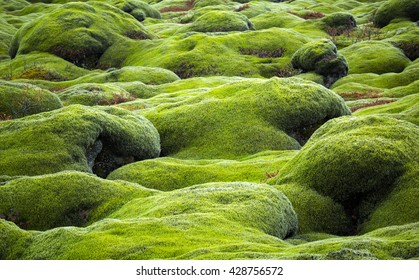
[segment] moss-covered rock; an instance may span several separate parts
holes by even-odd
[[[62,107],[63,106],[59,98],[54,94],[48,91],[29,84],[21,83],[15,83],[3,81],[0,81],[0,116],[6,117],[17,118],[39,113],[41,112],[54,110]]]
[[[131,17],[126,17],[124,12],[107,4],[97,2],[93,2],[89,4],[83,3],[71,3],[63,5],[60,9],[54,10],[43,16],[25,25],[16,33],[9,51],[11,57],[36,51],[47,52],[54,54],[84,68],[94,68],[99,66],[99,60],[109,47],[113,45],[116,41],[131,39],[146,39],[152,37],[137,20]]]
[[[403,71],[410,61],[401,50],[388,43],[377,41],[366,41],[364,42],[356,43],[340,51],[342,55],[344,55],[348,62],[349,66],[349,74],[373,73],[380,74],[392,72],[399,73]]]
[[[378,26],[383,27],[389,24],[393,19],[400,18],[408,18],[413,21],[419,20],[419,2],[416,0],[387,0],[378,8],[375,14],[374,19],[374,23]]]
[[[239,31],[243,31],[250,30],[254,29],[253,25],[249,19],[244,15],[237,13],[225,11],[210,11],[195,20],[191,26],[191,30],[199,32],[218,32]]]
[[[72,171],[65,171],[56,174],[22,178],[9,181],[0,187],[0,216],[4,219],[12,221],[23,229],[45,230],[61,226],[83,226],[101,219],[135,197],[145,197],[156,192],[143,188],[135,184],[119,181],[108,181],[89,174]]]
[[[371,116],[369,117],[345,117],[329,121],[315,133],[297,156],[287,163],[285,167],[280,170],[277,183],[293,182],[309,187],[343,205],[349,217],[354,220],[356,226],[366,221],[377,205],[385,201],[387,195],[392,192],[400,178],[411,168],[416,168],[418,157],[419,129],[411,123],[396,120],[392,118]],[[394,224],[389,216],[386,226]],[[398,211],[411,211],[400,206]],[[412,217],[407,212],[407,217]],[[416,222],[416,219],[408,222]]]
[[[326,27],[326,31],[329,31],[334,30],[336,35],[342,34],[343,32],[348,31],[349,31],[355,27],[357,26],[356,21],[353,15],[349,13],[341,12],[336,12],[338,13],[333,13],[323,18],[322,19],[323,24],[324,23]]]
[[[350,114],[349,110],[339,96],[317,84],[298,79],[285,79],[273,78],[269,80],[261,80],[255,79],[233,83],[205,92],[191,98],[187,98],[182,102],[170,102],[145,111],[144,115],[157,127],[162,139],[162,155],[196,159],[209,158],[234,158],[255,153],[266,150],[278,150],[299,149],[301,144],[304,144],[313,131],[327,120],[338,116]]]
[[[95,173],[104,178],[111,171],[122,165],[138,160],[157,157],[160,151],[159,135],[153,125],[143,117],[136,116],[126,110],[114,108],[92,108],[75,105],[56,110],[0,123],[0,136],[2,147],[0,161],[0,174],[12,176],[17,175],[38,175],[57,172],[64,170],[76,170]]]
[[[305,21],[304,19],[292,14],[285,12],[267,12],[251,18],[251,22],[252,22],[256,30],[266,29],[274,27],[285,28],[291,28]]]
[[[113,180],[123,180],[140,184],[148,188],[167,191],[188,187],[189,186],[211,182],[229,182],[242,181],[259,183],[277,175],[278,169],[295,155],[296,151],[274,151],[261,153],[239,160],[186,160],[171,158],[161,158],[142,161],[124,166],[112,172],[107,178]]]
[[[149,4],[145,2],[138,0],[107,0],[108,3],[115,7],[119,8],[123,11],[130,14],[134,17],[139,21],[144,21],[147,17],[159,19],[161,18],[160,12]]]
[[[324,39],[322,40],[313,41],[306,44],[297,51],[292,57],[291,62],[294,68],[301,69],[306,72],[313,71],[324,76],[326,86],[330,86],[338,79],[347,75],[348,73],[348,65],[345,57],[338,53],[336,46],[329,40]]]

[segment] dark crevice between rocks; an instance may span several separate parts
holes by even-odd
[[[86,150],[86,157],[89,167],[92,171],[92,173],[96,174],[98,177],[105,178],[114,170],[118,168],[127,164],[135,162],[137,160],[134,156],[130,155],[122,155],[116,152],[117,150],[113,144],[104,138],[100,137]]]
[[[289,136],[293,138],[302,146],[304,146],[314,132],[326,122],[332,118],[326,118],[321,121],[317,123],[304,126],[304,127],[297,128],[286,132]]]

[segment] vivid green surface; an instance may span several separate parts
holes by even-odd
[[[348,259],[363,260],[386,259],[419,259],[419,145],[419,33],[418,0],[297,0],[293,1],[201,0],[79,0],[0,0],[0,259]]]

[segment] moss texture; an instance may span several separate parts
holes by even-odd
[[[392,72],[399,73],[403,71],[410,61],[401,50],[388,43],[376,41],[366,41],[364,42],[356,43],[340,51],[344,55],[348,62],[349,68],[349,74],[373,73],[378,74],[382,74]]]
[[[94,172],[100,176],[105,176],[114,169],[126,163],[142,159],[157,157],[160,151],[159,135],[153,125],[143,117],[135,116],[126,110],[114,108],[92,108],[75,105],[52,111],[0,123],[0,134],[2,145],[0,161],[0,173],[4,175],[36,175],[52,173],[64,170],[76,170],[90,172]]]
[[[331,120],[319,129],[296,157],[289,161],[285,167],[281,169],[276,184],[292,182],[309,187],[343,205],[349,217],[354,220],[355,231],[362,222],[368,221],[370,215],[378,205],[386,200],[386,196],[399,186],[398,182],[412,168],[417,168],[419,132],[417,126],[410,123],[396,120],[392,118],[371,116],[367,117],[347,117]],[[406,212],[406,217],[412,217],[409,213],[413,210],[393,202],[394,211]],[[388,226],[396,222],[389,218],[383,226]],[[409,222],[416,222],[415,218]]]
[[[0,115],[4,117],[18,118],[46,111],[49,111],[60,108],[63,106],[59,98],[54,94],[48,91],[29,84],[19,83],[13,83],[4,81],[0,81]]]
[[[146,189],[134,184],[120,181],[109,181],[101,179],[93,175],[72,171],[65,171],[60,173],[35,177],[28,177],[12,180],[0,187],[0,215],[7,220],[12,221],[20,227],[26,229],[46,230],[62,226],[83,226],[92,223],[105,217],[110,213],[120,207],[125,203],[136,197],[144,197],[154,194],[153,190]]]
[[[242,181],[259,183],[277,175],[278,169],[282,166],[295,155],[296,151],[274,151],[256,154],[239,160],[186,160],[171,158],[161,158],[142,161],[124,166],[112,172],[107,178],[111,180],[122,180],[137,183],[148,188],[167,191],[183,188],[193,185],[211,182],[229,182]]]
[[[419,9],[419,5],[418,1],[414,0],[387,0],[379,7],[375,14],[374,19],[374,24],[379,25],[377,26],[383,27],[389,24],[393,19],[400,18],[408,18],[413,21],[419,20],[419,16],[417,12]]]
[[[306,141],[313,131],[327,120],[338,116],[350,114],[348,109],[339,96],[316,84],[298,79],[285,79],[273,78],[269,80],[251,80],[229,84],[187,99],[182,102],[168,103],[145,111],[144,115],[155,125],[161,135],[162,147],[162,155],[184,158],[234,158],[240,156],[253,154],[265,150],[281,150],[298,149]]]
[[[103,3],[94,2],[90,4],[82,3],[71,3],[63,5],[60,9],[54,10],[42,17],[23,26],[15,35],[9,51],[11,57],[36,51],[47,52],[54,54],[84,68],[93,68],[98,67],[100,58],[106,51],[111,46],[117,41],[131,39],[146,39],[152,37],[137,20],[129,17],[126,17],[124,13],[118,9]]]
[[[248,20],[246,16],[238,13],[223,11],[212,11],[206,13],[194,21],[191,27],[192,31],[203,32],[217,32],[240,31],[245,31],[250,29],[254,29],[253,24]]]

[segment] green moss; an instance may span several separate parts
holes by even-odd
[[[364,42],[357,43],[341,50],[341,52],[347,59],[349,66],[349,74],[372,73],[381,74],[390,72],[401,73],[410,62],[410,61],[403,53],[401,50],[388,43],[376,41],[366,41]]]
[[[254,29],[253,24],[248,20],[246,16],[238,13],[223,11],[212,11],[206,13],[194,21],[191,27],[191,30],[199,32],[217,32],[240,31],[244,31]]]
[[[184,158],[234,158],[240,156],[252,154],[265,150],[274,150],[297,149],[306,141],[311,133],[327,119],[349,114],[347,107],[343,104],[342,99],[330,91],[316,84],[298,79],[285,79],[273,78],[269,80],[251,80],[229,84],[187,99],[182,102],[175,102],[161,105],[144,112],[145,116],[152,121],[157,128],[162,138],[162,155]]]
[[[23,84],[0,81],[0,114],[14,118],[22,117],[46,111],[49,111],[60,108],[63,106],[58,97],[54,94],[48,91],[29,84]]]
[[[387,116],[403,120],[408,121],[414,124],[419,125],[419,93],[415,94],[412,94],[398,100],[398,101],[387,104],[358,110],[353,114],[358,116],[373,115],[380,115]]]
[[[161,17],[160,12],[149,4],[145,2],[137,0],[105,0],[111,5],[121,9],[123,11],[130,14],[139,21],[144,21],[147,17],[160,19]]]
[[[45,230],[61,226],[83,226],[99,220],[120,207],[125,203],[135,197],[145,197],[155,192],[141,187],[137,185],[119,181],[107,181],[85,173],[69,171],[59,173],[34,177],[30,177],[12,180],[0,187],[0,215],[25,229]]]
[[[295,15],[285,12],[267,12],[251,18],[251,22],[253,23],[256,30],[266,29],[274,27],[285,28],[291,28],[305,21],[303,19]]]
[[[22,253],[29,243],[30,241],[31,233],[22,230],[13,223],[4,220],[0,218],[0,237],[2,241],[0,244],[0,259],[4,260],[7,259],[16,259],[20,258]]]
[[[114,108],[92,108],[81,106],[70,106],[64,108],[19,119],[0,123],[0,134],[2,145],[0,161],[0,174],[7,175],[37,175],[51,173],[64,170],[76,170],[90,172],[94,172],[100,176],[105,176],[114,169],[124,164],[142,159],[157,157],[160,151],[159,136],[152,124],[143,117],[135,116],[126,110]]]
[[[348,67],[346,59],[342,55],[338,54],[336,46],[329,40],[323,39],[324,40],[313,41],[306,44],[293,54],[291,61],[293,67],[307,72],[310,71],[314,71],[319,74],[325,76],[325,83],[328,87],[340,78],[347,75],[348,71]]]
[[[400,18],[408,18],[414,21],[419,20],[419,17],[417,12],[419,9],[419,5],[418,1],[414,0],[388,0],[382,4],[378,9],[375,14],[374,19],[374,24],[379,25],[377,26],[383,27],[389,24],[393,19]]]
[[[133,39],[144,39],[152,37],[137,20],[130,17],[126,17],[122,11],[109,5],[97,2],[92,2],[91,4],[79,3],[71,3],[63,5],[60,9],[54,10],[43,16],[25,25],[16,33],[9,51],[11,57],[36,51],[47,52],[54,54],[84,68],[94,68],[99,66],[98,61],[107,49],[117,41]]]
[[[336,12],[338,13],[333,13],[323,18],[322,21],[326,26],[326,28],[330,28],[334,29],[338,33],[342,33],[347,30],[351,30],[353,28],[357,26],[356,21],[353,15],[349,13],[341,12]]]
[[[250,159],[234,160],[184,160],[172,158],[160,158],[152,160],[147,160],[127,165],[112,172],[107,178],[113,180],[118,179],[137,183],[152,189],[156,189],[164,191],[168,191],[198,184],[210,182],[226,182],[243,181],[259,183],[266,180],[277,173],[278,169],[292,157],[296,153],[293,151],[280,151],[276,152],[257,154]]]
[[[277,183],[293,182],[311,188],[343,205],[349,217],[355,220],[355,231],[357,224],[366,221],[376,205],[382,202],[395,186],[396,181],[405,173],[409,164],[417,161],[419,132],[416,126],[407,122],[399,121],[391,118],[369,116],[371,117],[347,117],[331,120],[315,132],[299,154],[285,165],[280,171]],[[392,225],[390,219],[386,225]]]

